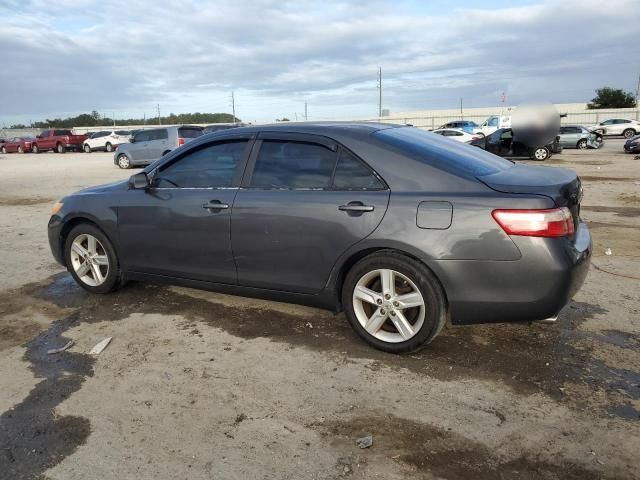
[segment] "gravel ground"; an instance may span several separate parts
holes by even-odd
[[[553,325],[498,325],[446,328],[433,344],[416,354],[395,357],[370,349],[355,337],[343,316],[309,308],[172,287],[132,284],[113,295],[93,296],[78,288],[52,259],[46,237],[46,224],[53,201],[82,187],[122,179],[134,172],[116,169],[109,154],[13,154],[0,157],[0,478],[238,479],[357,478],[406,479],[602,479],[640,478],[640,161],[622,153],[622,139],[610,139],[600,151],[566,150],[546,163],[577,170],[584,182],[583,214],[594,236],[594,258],[586,284]],[[107,336],[114,339],[100,356],[87,355],[92,346]],[[47,355],[46,351],[71,341],[75,344],[63,354]],[[356,439],[372,434],[373,446],[359,450]]]

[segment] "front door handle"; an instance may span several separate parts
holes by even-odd
[[[355,212],[369,212],[374,211],[374,206],[370,205],[365,205],[360,202],[351,202],[346,205],[342,205],[338,207],[340,211]]]
[[[228,209],[229,205],[225,203],[223,203],[218,200],[213,200],[208,203],[203,204],[202,207],[203,208],[211,210],[217,210]]]

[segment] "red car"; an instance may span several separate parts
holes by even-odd
[[[8,140],[2,145],[1,150],[3,154],[10,153],[26,153],[31,151],[32,146],[34,139],[30,137],[15,137]]]

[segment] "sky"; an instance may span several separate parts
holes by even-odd
[[[303,119],[306,104],[309,119],[375,117],[378,110],[377,74],[380,66],[383,78],[383,108],[395,112],[459,107],[461,97],[466,108],[498,105],[503,91],[511,105],[527,102],[588,102],[594,95],[594,89],[606,85],[635,92],[640,72],[638,0],[497,1],[493,0],[384,1],[228,0],[0,0],[0,126],[97,111],[112,118],[155,117],[159,103],[161,114],[193,112],[231,112],[231,91],[235,97],[236,115],[244,121],[272,121],[278,118]]]

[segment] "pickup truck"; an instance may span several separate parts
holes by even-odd
[[[33,153],[38,153],[42,151],[54,150],[59,153],[63,153],[68,150],[74,150],[78,151],[82,150],[83,144],[87,137],[86,135],[76,135],[72,134],[71,130],[65,130],[52,129],[48,130],[44,130],[41,134],[37,136],[31,147]]]

